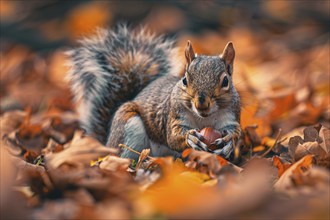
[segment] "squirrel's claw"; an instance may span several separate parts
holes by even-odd
[[[232,141],[232,135],[228,134],[227,135],[221,138],[215,140],[212,144],[212,145],[216,145],[218,148],[218,149],[213,151],[213,153],[218,154],[216,155],[222,156],[227,159],[229,159],[231,155],[234,150],[233,142]]]
[[[210,144],[212,145],[216,145],[217,147],[222,149],[225,145],[231,141],[232,137],[232,135],[231,134],[227,134],[227,135],[221,138],[216,139],[213,143]]]
[[[225,159],[229,159],[234,150],[234,147],[232,141],[230,140],[223,148],[215,150],[212,152],[214,153],[225,158]],[[224,143],[223,141],[222,143]]]
[[[206,151],[210,152],[210,151],[206,144],[202,142],[204,139],[203,135],[200,134],[197,130],[193,129],[191,131],[190,129],[187,133],[186,139],[187,145],[196,150],[202,151]]]

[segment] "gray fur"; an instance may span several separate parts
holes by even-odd
[[[97,29],[95,36],[80,40],[80,46],[67,52],[70,58],[69,63],[70,70],[68,76],[73,94],[78,106],[82,126],[87,133],[95,137],[105,145],[108,136],[112,117],[119,106],[123,103],[134,98],[142,89],[152,81],[162,75],[165,75],[179,70],[180,66],[172,62],[177,50],[173,48],[173,42],[162,37],[156,37],[148,32],[144,29],[138,30],[131,30],[124,25],[120,25],[114,30]],[[155,66],[157,70],[153,69]]]
[[[134,116],[127,121],[124,128],[124,144],[135,150],[135,151],[142,152],[143,149],[150,149],[150,156],[156,157],[165,156],[169,156],[180,157],[179,153],[169,148],[168,146],[162,145],[149,139],[148,135],[145,129],[145,125],[139,116]],[[121,157],[133,159],[137,161],[139,157],[139,155],[131,151],[124,149],[121,154]]]
[[[149,139],[145,130],[143,122],[139,116],[135,116],[131,118],[130,118],[125,125],[124,132],[124,144],[139,152],[142,152],[142,150],[150,147]],[[138,161],[139,155],[126,149],[124,149],[121,155],[121,157],[134,159]]]
[[[241,132],[239,124],[240,110],[240,99],[232,83],[232,70],[234,51],[232,44],[228,44],[225,50],[224,56],[194,56],[192,47],[190,43],[191,50],[186,50],[186,56],[189,60],[185,75],[188,83],[185,87],[179,74],[182,66],[176,62],[176,50],[172,46],[173,42],[160,37],[155,37],[144,30],[132,31],[125,26],[118,26],[115,31],[99,29],[94,37],[84,39],[80,42],[81,46],[68,52],[70,59],[70,71],[68,77],[70,81],[72,90],[78,105],[81,121],[88,134],[95,137],[104,144],[110,147],[117,147],[121,142],[139,152],[146,148],[151,148],[151,156],[160,156],[171,155],[177,158],[191,140],[198,147],[203,143],[192,136],[187,140],[189,130],[212,127],[218,130],[228,129],[228,134],[224,140],[228,141],[232,138],[237,138]],[[123,150],[121,156],[130,158],[138,159],[138,155],[127,150]],[[195,102],[197,99],[204,103],[209,102],[208,109],[199,108]],[[221,87],[221,82],[228,75],[229,86]],[[207,111],[207,114],[200,114],[200,109]],[[230,152],[228,148],[225,153]]]

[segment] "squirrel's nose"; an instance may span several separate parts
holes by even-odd
[[[200,111],[204,111],[209,109],[210,103],[207,98],[204,94],[199,94],[196,101],[195,105],[197,110]]]
[[[198,97],[198,103],[202,105],[204,104],[205,100],[205,95],[204,94],[200,94]]]

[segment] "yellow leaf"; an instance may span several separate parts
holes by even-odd
[[[209,175],[203,173],[191,171],[187,171],[183,172],[179,175],[184,176],[190,178],[191,180],[197,183],[201,184],[208,180],[210,180],[210,179]]]
[[[196,172],[188,171],[182,167],[182,162],[170,160],[170,158],[157,158],[157,162],[161,167],[163,176],[156,182],[144,191],[135,203],[138,214],[143,216],[150,215],[157,213],[161,213],[174,214],[181,213],[194,208],[199,207],[214,198],[216,194],[213,188],[207,187],[203,187],[202,183],[211,178],[208,175]],[[141,206],[149,208],[147,209],[140,209]]]
[[[261,143],[261,144],[265,146],[270,147],[274,146],[274,145],[276,141],[275,139],[268,137],[263,137]]]
[[[260,145],[258,146],[257,146],[253,148],[253,152],[261,152],[261,151],[265,150],[265,147],[261,145]]]
[[[211,179],[207,181],[202,184],[202,186],[209,187],[215,186],[218,182],[218,179]]]

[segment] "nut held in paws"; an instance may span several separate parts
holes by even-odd
[[[217,149],[217,147],[210,144],[212,143],[217,139],[222,137],[221,133],[219,131],[212,129],[214,128],[209,127],[205,127],[199,132],[204,136],[205,140],[203,142],[207,145],[209,149],[213,150]]]

